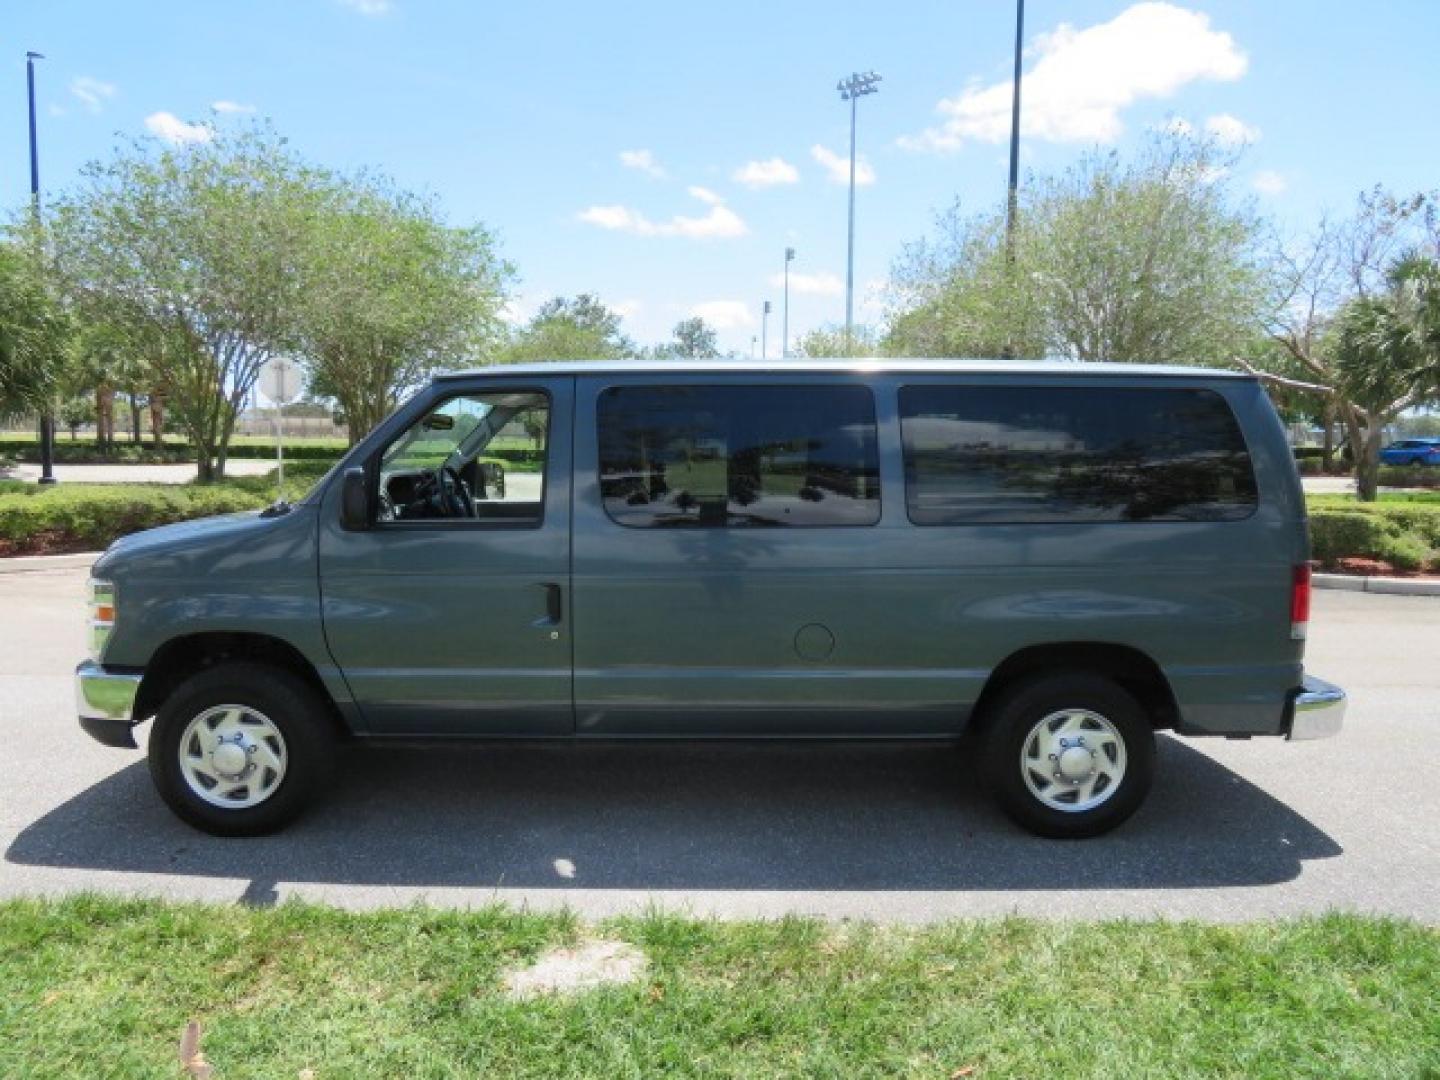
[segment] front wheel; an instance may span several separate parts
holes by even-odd
[[[225,662],[201,672],[182,683],[160,708],[150,737],[148,755],[152,777],[160,795],[177,816],[205,832],[222,836],[251,836],[273,832],[292,821],[329,777],[334,755],[326,704],[309,685],[283,668],[247,662]]]
[[[1037,835],[1054,838],[1084,838],[1112,830],[1133,814],[1148,793],[1154,770],[1154,734],[1145,711],[1131,694],[1105,677],[1076,672],[1030,678],[1008,689],[981,720],[980,755],[982,781],[1003,811],[1016,822]]]

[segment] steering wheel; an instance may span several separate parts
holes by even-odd
[[[435,476],[438,498],[442,511],[446,516],[473,518],[477,516],[473,498],[468,486],[455,468],[448,464],[442,464],[436,471]]]

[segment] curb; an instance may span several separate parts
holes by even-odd
[[[104,553],[99,551],[56,555],[32,556],[19,556],[0,558],[0,575],[33,572],[74,569],[87,569]]]
[[[1373,576],[1367,577],[1337,574],[1316,573],[1312,577],[1312,583],[1315,588],[1355,592],[1440,597],[1440,580],[1413,579]]]

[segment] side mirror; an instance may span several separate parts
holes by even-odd
[[[346,470],[342,477],[340,503],[340,521],[342,528],[351,531],[358,531],[368,529],[371,523],[366,472],[363,467],[353,467]]]

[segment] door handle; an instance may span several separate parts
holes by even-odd
[[[545,591],[545,617],[542,624],[549,626],[558,626],[563,618],[563,598],[561,586],[557,583],[541,583],[540,587]]]

